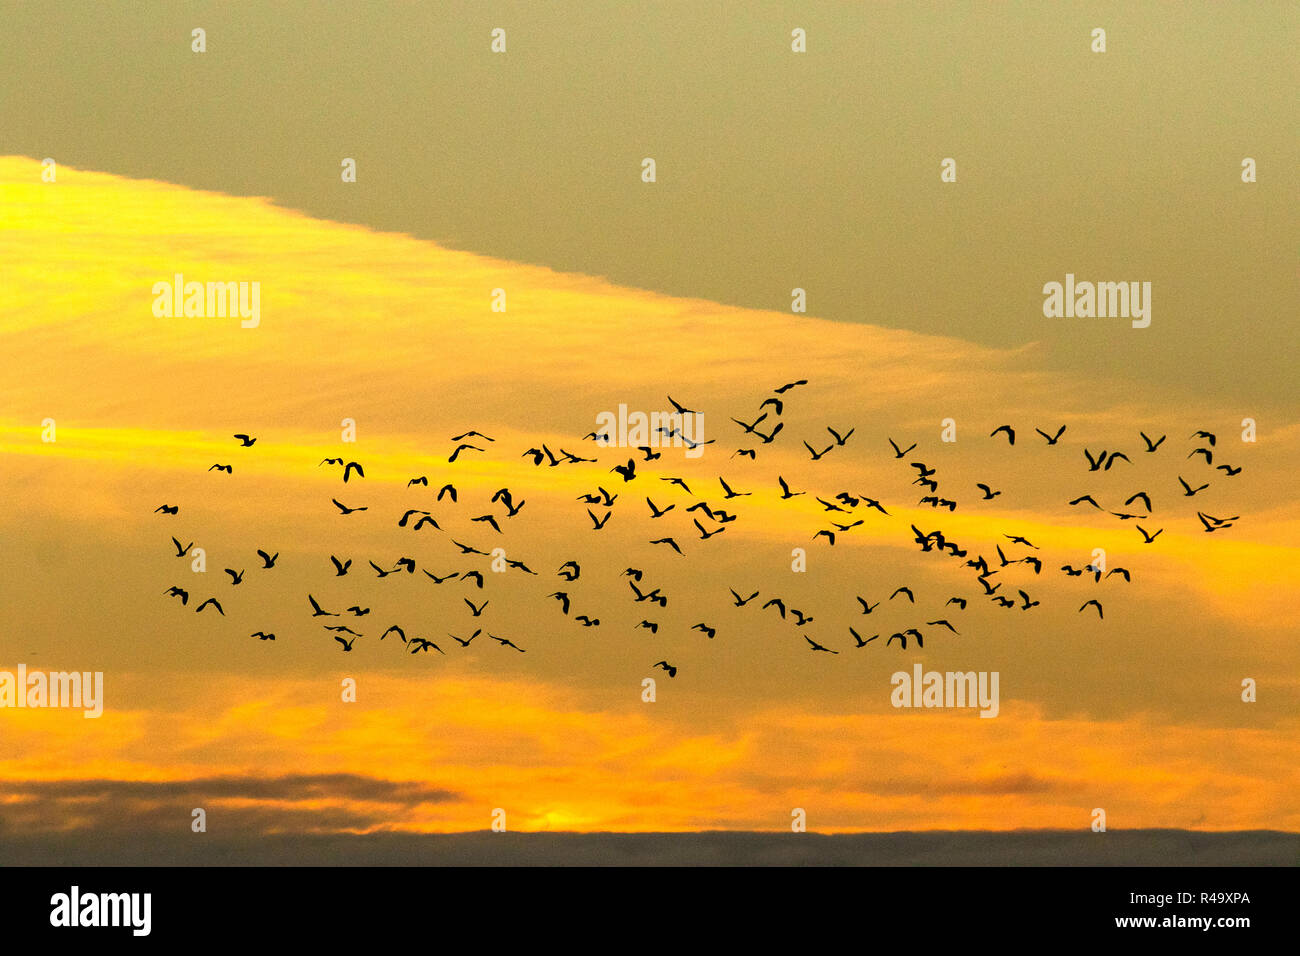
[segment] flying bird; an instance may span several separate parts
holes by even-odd
[[[805,635],[803,635],[806,642],[810,645],[810,649],[815,652],[820,651],[835,654],[839,653],[821,645]]]

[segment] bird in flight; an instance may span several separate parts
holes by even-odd
[[[727,484],[725,480],[719,477],[719,481],[725,493],[723,498],[728,500],[735,497],[751,495],[753,493],[747,492],[736,492]]]
[[[322,616],[339,616],[337,613],[325,611],[311,594],[307,595],[313,610],[313,617]]]
[[[844,446],[851,435],[856,431],[856,427],[852,428],[842,436],[834,429],[827,426],[827,431],[832,435],[835,440],[837,445]]]
[[[209,472],[215,470],[229,474],[233,474],[233,465],[212,464],[208,470]]]
[[[232,437],[240,441],[242,447],[251,447],[257,440],[257,439],[246,434],[236,434]]]
[[[355,512],[368,510],[368,506],[354,507],[349,507],[343,504],[336,499],[331,498],[331,500],[339,510],[342,515],[347,515]]]
[[[797,496],[806,494],[806,492],[791,492],[790,487],[783,477],[778,476],[778,481],[782,489],[782,493],[781,498],[784,500]]]
[[[677,667],[669,664],[666,661],[662,660],[651,666],[661,668],[667,672],[669,677],[672,678],[676,676],[678,669]]]
[[[1157,440],[1153,442],[1144,432],[1139,432],[1147,446],[1145,450],[1148,453],[1154,453],[1160,445],[1165,441],[1167,436],[1163,435]]]
[[[1190,497],[1194,496],[1201,491],[1209,487],[1209,484],[1204,484],[1194,489],[1179,475],[1178,479],[1183,488],[1186,497]]]
[[[465,443],[462,443],[457,446],[449,457],[447,462],[453,463],[457,460],[461,452],[466,450],[470,450],[482,452],[485,449]]]
[[[200,612],[209,605],[214,606],[219,613],[224,617],[224,611],[220,603],[214,598],[209,598],[196,607],[196,613]]]
[[[355,635],[350,641],[338,635],[335,635],[333,639],[341,644],[344,652],[351,652],[356,639]]]
[[[276,552],[275,555],[271,555],[259,548],[256,552],[263,561],[263,569],[269,569],[274,567],[275,563],[279,556],[279,552]]]
[[[778,388],[774,389],[775,394],[782,394],[796,387],[808,384],[808,381],[803,379],[784,385]]]
[[[524,649],[519,647],[510,640],[505,638],[501,638],[489,633],[486,635],[491,639],[498,642],[503,646],[514,648],[516,650],[521,653],[525,652]]]
[[[347,559],[346,562],[340,562],[336,556],[331,555],[330,558],[336,569],[336,576],[343,576],[347,574],[352,563],[352,559]]]
[[[1090,605],[1095,607],[1098,613],[1099,619],[1104,619],[1103,609],[1101,604],[1097,599],[1093,599],[1086,602],[1079,608],[1079,612],[1083,611]]]
[[[1137,528],[1144,538],[1144,543],[1149,544],[1153,542],[1163,531],[1163,529],[1158,530],[1154,535],[1148,533],[1138,524]]]
[[[904,586],[899,588],[889,597],[891,601],[901,593],[906,595],[911,603],[915,604],[915,598],[913,593],[910,588]]]
[[[663,538],[650,541],[651,544],[667,544],[680,555],[684,554],[672,536]]]
[[[232,587],[239,584],[243,581],[244,570],[236,572],[232,569],[226,568],[224,572],[231,576],[232,580]]]
[[[830,649],[814,641],[806,635],[803,635],[806,642],[810,645],[810,649],[815,652],[820,651],[834,654],[838,654],[839,652]]]
[[[193,546],[194,542],[192,542],[188,545],[184,546],[181,545],[178,539],[173,536],[171,540],[172,540],[177,550],[176,556],[182,558],[186,556],[189,551]]]
[[[502,533],[494,515],[489,514],[478,517],[472,518],[471,521],[489,524],[498,534]]]
[[[165,504],[154,510],[154,513],[163,513],[167,515],[174,515],[178,514],[179,506],[170,506]]]
[[[1000,433],[1005,433],[1008,439],[1009,445],[1014,446],[1016,434],[1013,428],[1008,425],[1003,425],[998,427],[991,433],[989,437],[993,437]]]
[[[172,586],[164,593],[169,596],[175,596],[180,597],[183,606],[187,605],[189,597],[189,592],[177,586]]]
[[[251,633],[249,637],[255,637],[263,641],[268,641],[266,640],[274,641],[277,636],[273,633],[269,633],[262,631]]]
[[[802,442],[809,452],[813,461],[819,460],[826,454],[836,446],[833,444],[820,452],[818,452],[806,441]]]
[[[476,430],[472,430],[457,436],[453,436],[450,440],[454,442],[461,442],[468,438],[479,438],[491,442],[496,440]]]
[[[898,444],[894,442],[892,438],[887,439],[895,452],[895,457],[900,460],[917,447],[917,443],[914,443],[905,450],[901,449]]]
[[[1044,438],[1049,446],[1057,444],[1061,436],[1066,429],[1066,425],[1062,425],[1055,434],[1054,436],[1050,436],[1041,429],[1035,428],[1035,431]]]
[[[864,640],[858,632],[850,625],[849,630],[855,641],[855,647],[863,647],[872,641],[878,638],[878,634]]]

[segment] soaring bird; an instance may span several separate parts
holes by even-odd
[[[1062,425],[1055,434],[1054,436],[1050,436],[1045,432],[1035,427],[1036,432],[1046,439],[1048,445],[1056,445],[1061,436],[1066,429],[1066,425]]]
[[[447,462],[453,463],[457,460],[461,452],[466,450],[470,450],[482,452],[485,449],[465,443],[462,443],[457,446],[449,457]]]
[[[677,667],[669,664],[665,661],[662,660],[651,666],[661,668],[667,672],[669,677],[672,678],[676,676],[678,669]]]
[[[895,457],[900,460],[917,447],[917,443],[914,443],[905,450],[900,449],[899,445],[890,438],[888,440],[895,452]]]
[[[339,616],[337,613],[325,611],[311,594],[308,594],[308,598],[313,610],[312,617],[323,616]]]
[[[224,616],[224,611],[220,603],[214,598],[209,598],[196,607],[196,613],[200,612],[209,605],[211,605],[215,607],[221,616]]]
[[[236,434],[232,436],[241,442],[241,447],[251,447],[257,440],[257,439],[246,434]]]
[[[1010,445],[1014,446],[1016,435],[1014,429],[1008,425],[1003,425],[998,427],[992,432],[991,432],[989,437],[994,437],[1000,432],[1006,434]]]
[[[850,626],[849,630],[855,641],[855,647],[863,647],[872,641],[878,638],[878,634],[864,640],[856,630]]]
[[[1154,442],[1143,432],[1139,432],[1147,446],[1145,450],[1148,453],[1154,453],[1160,445],[1164,442],[1167,436],[1163,435]]]
[[[1101,604],[1097,599],[1093,599],[1086,602],[1079,608],[1079,612],[1081,612],[1091,605],[1096,608],[1099,618],[1104,619],[1103,609]]]
[[[803,635],[806,642],[810,645],[810,649],[815,652],[820,651],[835,654],[839,653],[821,645],[805,635]]]

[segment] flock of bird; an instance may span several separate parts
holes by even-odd
[[[894,460],[915,473],[911,482],[923,492],[915,504],[887,505],[875,497],[848,491],[820,494],[795,488],[780,474],[773,485],[781,502],[811,495],[830,527],[816,529],[810,539],[830,546],[869,520],[907,524],[917,550],[970,573],[972,589],[948,596],[937,612],[919,615],[909,627],[863,636],[881,604],[913,610],[917,602],[913,587],[902,584],[886,596],[856,596],[858,626],[849,626],[847,650],[863,648],[884,637],[884,646],[921,647],[932,633],[961,634],[955,622],[972,601],[982,600],[1007,611],[1031,612],[1043,603],[1011,580],[1008,568],[1017,567],[1034,580],[1045,572],[1040,547],[1023,535],[1004,532],[988,556],[936,529],[927,531],[897,516],[902,509],[923,507],[955,513],[960,503],[954,492],[940,493],[939,469],[919,459],[916,442],[905,446],[888,437]],[[619,499],[643,498],[651,522],[664,521],[669,531],[647,539],[645,547],[670,551],[681,557],[726,532],[739,517],[729,503],[755,495],[718,475],[715,496],[677,476],[658,473],[664,442],[636,447],[638,454],[605,469],[599,459],[542,444],[520,454],[536,468],[597,466],[593,489],[577,497],[594,533],[604,532],[617,509],[637,508]],[[459,559],[476,566],[431,570],[406,555],[391,563],[370,559],[354,569],[354,558],[328,555],[333,578],[357,576],[368,566],[376,579],[420,573],[437,587],[454,581],[470,588],[462,600],[473,633],[420,636],[388,621],[376,640],[395,636],[411,655],[467,648],[482,636],[506,651],[527,653],[514,639],[492,633],[483,565],[501,561],[510,570],[534,577],[554,576],[556,588],[545,595],[555,612],[583,628],[601,627],[600,608],[587,606],[572,585],[599,572],[585,570],[576,556],[552,571],[540,571],[495,549],[464,543],[447,532],[429,508],[409,507],[395,521],[396,527],[413,533],[429,529],[442,534]],[[782,435],[788,393],[808,383],[800,379],[775,389],[759,403],[754,420],[731,419],[741,430],[743,444],[730,457],[755,458]],[[841,654],[830,638],[813,639],[804,630],[816,619],[781,596],[724,588],[734,608],[780,620],[794,629],[813,653]],[[1217,436],[1202,428],[1188,438],[1196,447],[1182,460],[1177,477],[1182,497],[1193,498],[1208,489],[1207,473],[1234,479],[1244,469],[1221,461],[1216,466]],[[339,609],[326,608],[311,591],[303,596],[303,615],[350,653],[372,611],[361,600]],[[1150,492],[1140,489],[1112,508],[1085,493],[1067,501],[1068,508],[1094,508],[1134,527],[1145,545],[1155,544],[1161,533]],[[316,467],[337,469],[341,489],[329,498],[337,516],[354,520],[372,507],[359,501],[367,476],[362,462],[329,456]],[[629,565],[616,575],[626,581],[625,601],[647,608],[634,628],[659,634],[655,611],[667,607],[671,597],[641,568]],[[483,514],[468,515],[467,527],[495,536],[523,511],[527,501],[505,486],[491,495]],[[491,454],[497,440],[476,429],[453,436],[447,463],[453,467],[463,456]],[[829,442],[800,439],[813,463],[848,445],[858,429],[826,426]],[[1088,473],[1134,466],[1124,450],[1083,448]],[[1092,577],[1094,584],[1116,576],[1131,584],[1132,572],[1125,568],[1063,565],[1055,572],[1073,578]],[[1220,517],[1195,511],[1205,533],[1223,532],[1239,520],[1239,516]],[[673,424],[658,430],[671,443],[693,448],[718,441],[694,441]],[[440,485],[432,504],[459,507],[461,497],[453,480]],[[194,612],[226,616],[221,597],[195,595]],[[257,575],[275,572],[280,552],[257,548]],[[1158,455],[1167,439],[1138,432],[1145,447],[1133,455]],[[192,590],[174,583],[163,592],[188,610]],[[1034,430],[1049,449],[1058,445],[1067,427]],[[1016,446],[1017,430],[1002,424],[987,439]],[[244,433],[233,435],[239,455],[252,454],[258,438]],[[718,624],[702,619],[689,628],[712,641],[719,636]],[[593,431],[579,439],[602,450],[613,447],[611,436]],[[1004,491],[978,481],[976,504],[1000,498]],[[248,568],[225,568],[229,588],[240,588]],[[1106,617],[1100,598],[1090,598],[1077,611]],[[238,460],[213,463],[207,470],[234,477]],[[175,558],[187,558],[195,544],[171,537]],[[175,520],[182,506],[164,502],[154,513]],[[406,488],[432,489],[428,475],[408,478]],[[652,665],[675,678],[678,666],[661,659]],[[264,628],[248,635],[261,641],[276,641],[276,633]],[[667,397],[677,416],[700,414]],[[605,589],[615,569],[603,568]]]

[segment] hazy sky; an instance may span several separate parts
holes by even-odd
[[[434,239],[451,247],[608,278],[621,284],[759,308],[788,309],[792,287],[807,289],[811,315],[946,335],[1000,348],[1042,342],[1038,368],[1100,376],[1098,388],[1173,387],[1266,414],[1276,411],[1295,376],[1296,238],[1300,12],[1294,3],[1203,4],[837,3],[382,2],[336,4],[127,3],[62,5],[3,3],[0,151],[241,195],[265,196],[311,214]],[[1069,272],[1101,281],[1152,281],[1153,325],[1139,332],[1116,320],[1044,320],[1041,287]],[[358,160],[359,182],[340,184],[341,158]],[[491,28],[507,29],[507,53],[489,54]],[[940,184],[940,160],[957,160],[958,183]],[[1242,157],[1258,161],[1258,183],[1240,182]],[[658,183],[640,182],[640,161],[656,158]],[[207,30],[208,53],[191,53],[190,30]],[[790,52],[792,28],[807,30],[807,54]],[[1107,53],[1090,52],[1092,28],[1107,29]]]
[[[1297,761],[1300,423],[1294,409],[1296,11],[1282,4],[1210,9],[943,5],[448,5],[369,3],[349,8],[88,5],[74,12],[5,4],[0,48],[13,78],[0,93],[0,395],[0,586],[6,634],[0,665],[105,671],[106,714],[1,710],[0,827],[11,832],[87,827],[187,832],[192,806],[240,833],[483,829],[500,806],[516,830],[788,829],[794,807],[818,830],[1085,828],[1099,806],[1115,828],[1300,829]],[[581,440],[604,410],[664,410],[667,394],[704,412],[710,445],[698,461],[670,449],[627,484],[609,469],[630,455]],[[1001,673],[1001,715],[892,709],[890,674],[913,666]],[[1041,287],[1065,277],[1153,282],[1153,324],[1043,318]],[[943,533],[993,561],[1012,533],[1036,543],[1043,574],[1012,564],[995,578],[1042,601],[1032,613],[993,607],[960,562],[917,551],[908,525]],[[153,284],[173,277],[261,283],[261,323],[153,315]],[[785,400],[783,435],[751,460],[733,454],[774,386],[807,377]],[[371,606],[347,656],[310,615],[308,592],[331,610]],[[485,588],[371,571],[409,555],[431,573],[484,569]],[[540,573],[495,575],[450,541],[503,548]],[[1065,502],[1088,492],[1115,512],[1139,489],[1151,493],[1155,515],[1136,522]],[[700,499],[739,515],[722,535],[701,541],[685,508]],[[921,507],[911,460],[933,465],[955,513]],[[634,603],[622,570],[633,565],[673,598],[663,610]],[[602,486],[620,495],[608,528],[595,532],[579,497]],[[600,461],[538,469],[521,452],[544,442]],[[889,511],[828,515],[814,496],[877,496]],[[1099,547],[1134,580],[1071,578]],[[1244,468],[1232,478],[1190,455],[1198,428],[1216,432],[1215,462]],[[451,437],[474,427],[497,440],[450,465]],[[394,622],[448,651],[414,656],[383,628]],[[816,617],[803,629],[758,606],[774,595]],[[346,484],[321,459],[340,454],[365,462],[366,478]],[[547,595],[559,588],[602,625],[582,629]],[[205,575],[174,555],[173,534],[208,550]],[[1125,451],[1133,461],[1090,473],[1083,449]],[[452,642],[481,625],[527,649]],[[405,508],[431,510],[444,530],[397,528]],[[855,435],[819,462],[801,444],[828,445],[827,425]],[[925,648],[882,646],[891,631],[922,626]],[[828,544],[811,536],[829,520],[864,522]],[[503,486],[528,503],[515,519],[489,500]],[[1207,536],[1195,510],[1240,520]],[[1108,53],[1088,52],[1092,26],[1108,28]],[[493,26],[507,28],[508,53],[487,52]],[[1259,183],[1240,182],[1241,157],[1259,160]],[[790,313],[792,287],[808,289],[808,315]],[[340,182],[340,158],[358,159],[359,182]],[[584,568],[571,586],[554,574],[567,558]],[[915,609],[887,598],[902,583],[916,590]],[[208,53],[190,53],[191,27],[207,29]],[[939,183],[942,157],[957,158],[958,182]],[[658,159],[658,183],[640,182],[642,157]],[[808,29],[808,53],[789,52],[794,26]],[[1014,448],[988,434],[1004,422],[1018,429]],[[358,679],[357,704],[339,701],[342,678]],[[330,553],[354,559],[350,575],[335,578]],[[194,594],[187,608],[162,593],[177,583]],[[282,554],[275,570],[261,571],[257,547]],[[358,421],[357,444],[340,442],[341,419]],[[791,572],[791,549],[808,550],[808,572]],[[1258,703],[1240,701],[1245,677],[1259,681]],[[434,501],[444,481],[459,487],[459,502]],[[642,703],[640,681],[653,675],[659,699]],[[41,182],[45,156],[59,161],[57,182]],[[749,496],[722,501],[719,475]],[[492,289],[508,291],[507,312],[490,311]],[[1258,442],[1241,441],[1245,417],[1258,420]],[[955,419],[958,441],[940,442],[942,419]],[[1211,486],[1188,501],[1177,478]],[[808,495],[782,501],[776,476]],[[1138,431],[1169,439],[1146,455]],[[193,609],[214,594],[226,617]],[[1057,447],[1034,433],[1067,425]],[[840,653],[810,654],[805,633]],[[888,438],[919,447],[895,460]],[[670,533],[685,555],[648,542]],[[653,520],[644,498],[677,510]],[[369,510],[341,517],[329,498]],[[855,649],[848,627],[880,640]],[[734,608],[729,588],[762,601]],[[864,617],[855,596],[886,604]],[[658,481],[681,475],[695,496]],[[470,519],[497,514],[502,534]],[[976,481],[1004,492],[981,502]],[[960,635],[925,625],[946,616]]]

